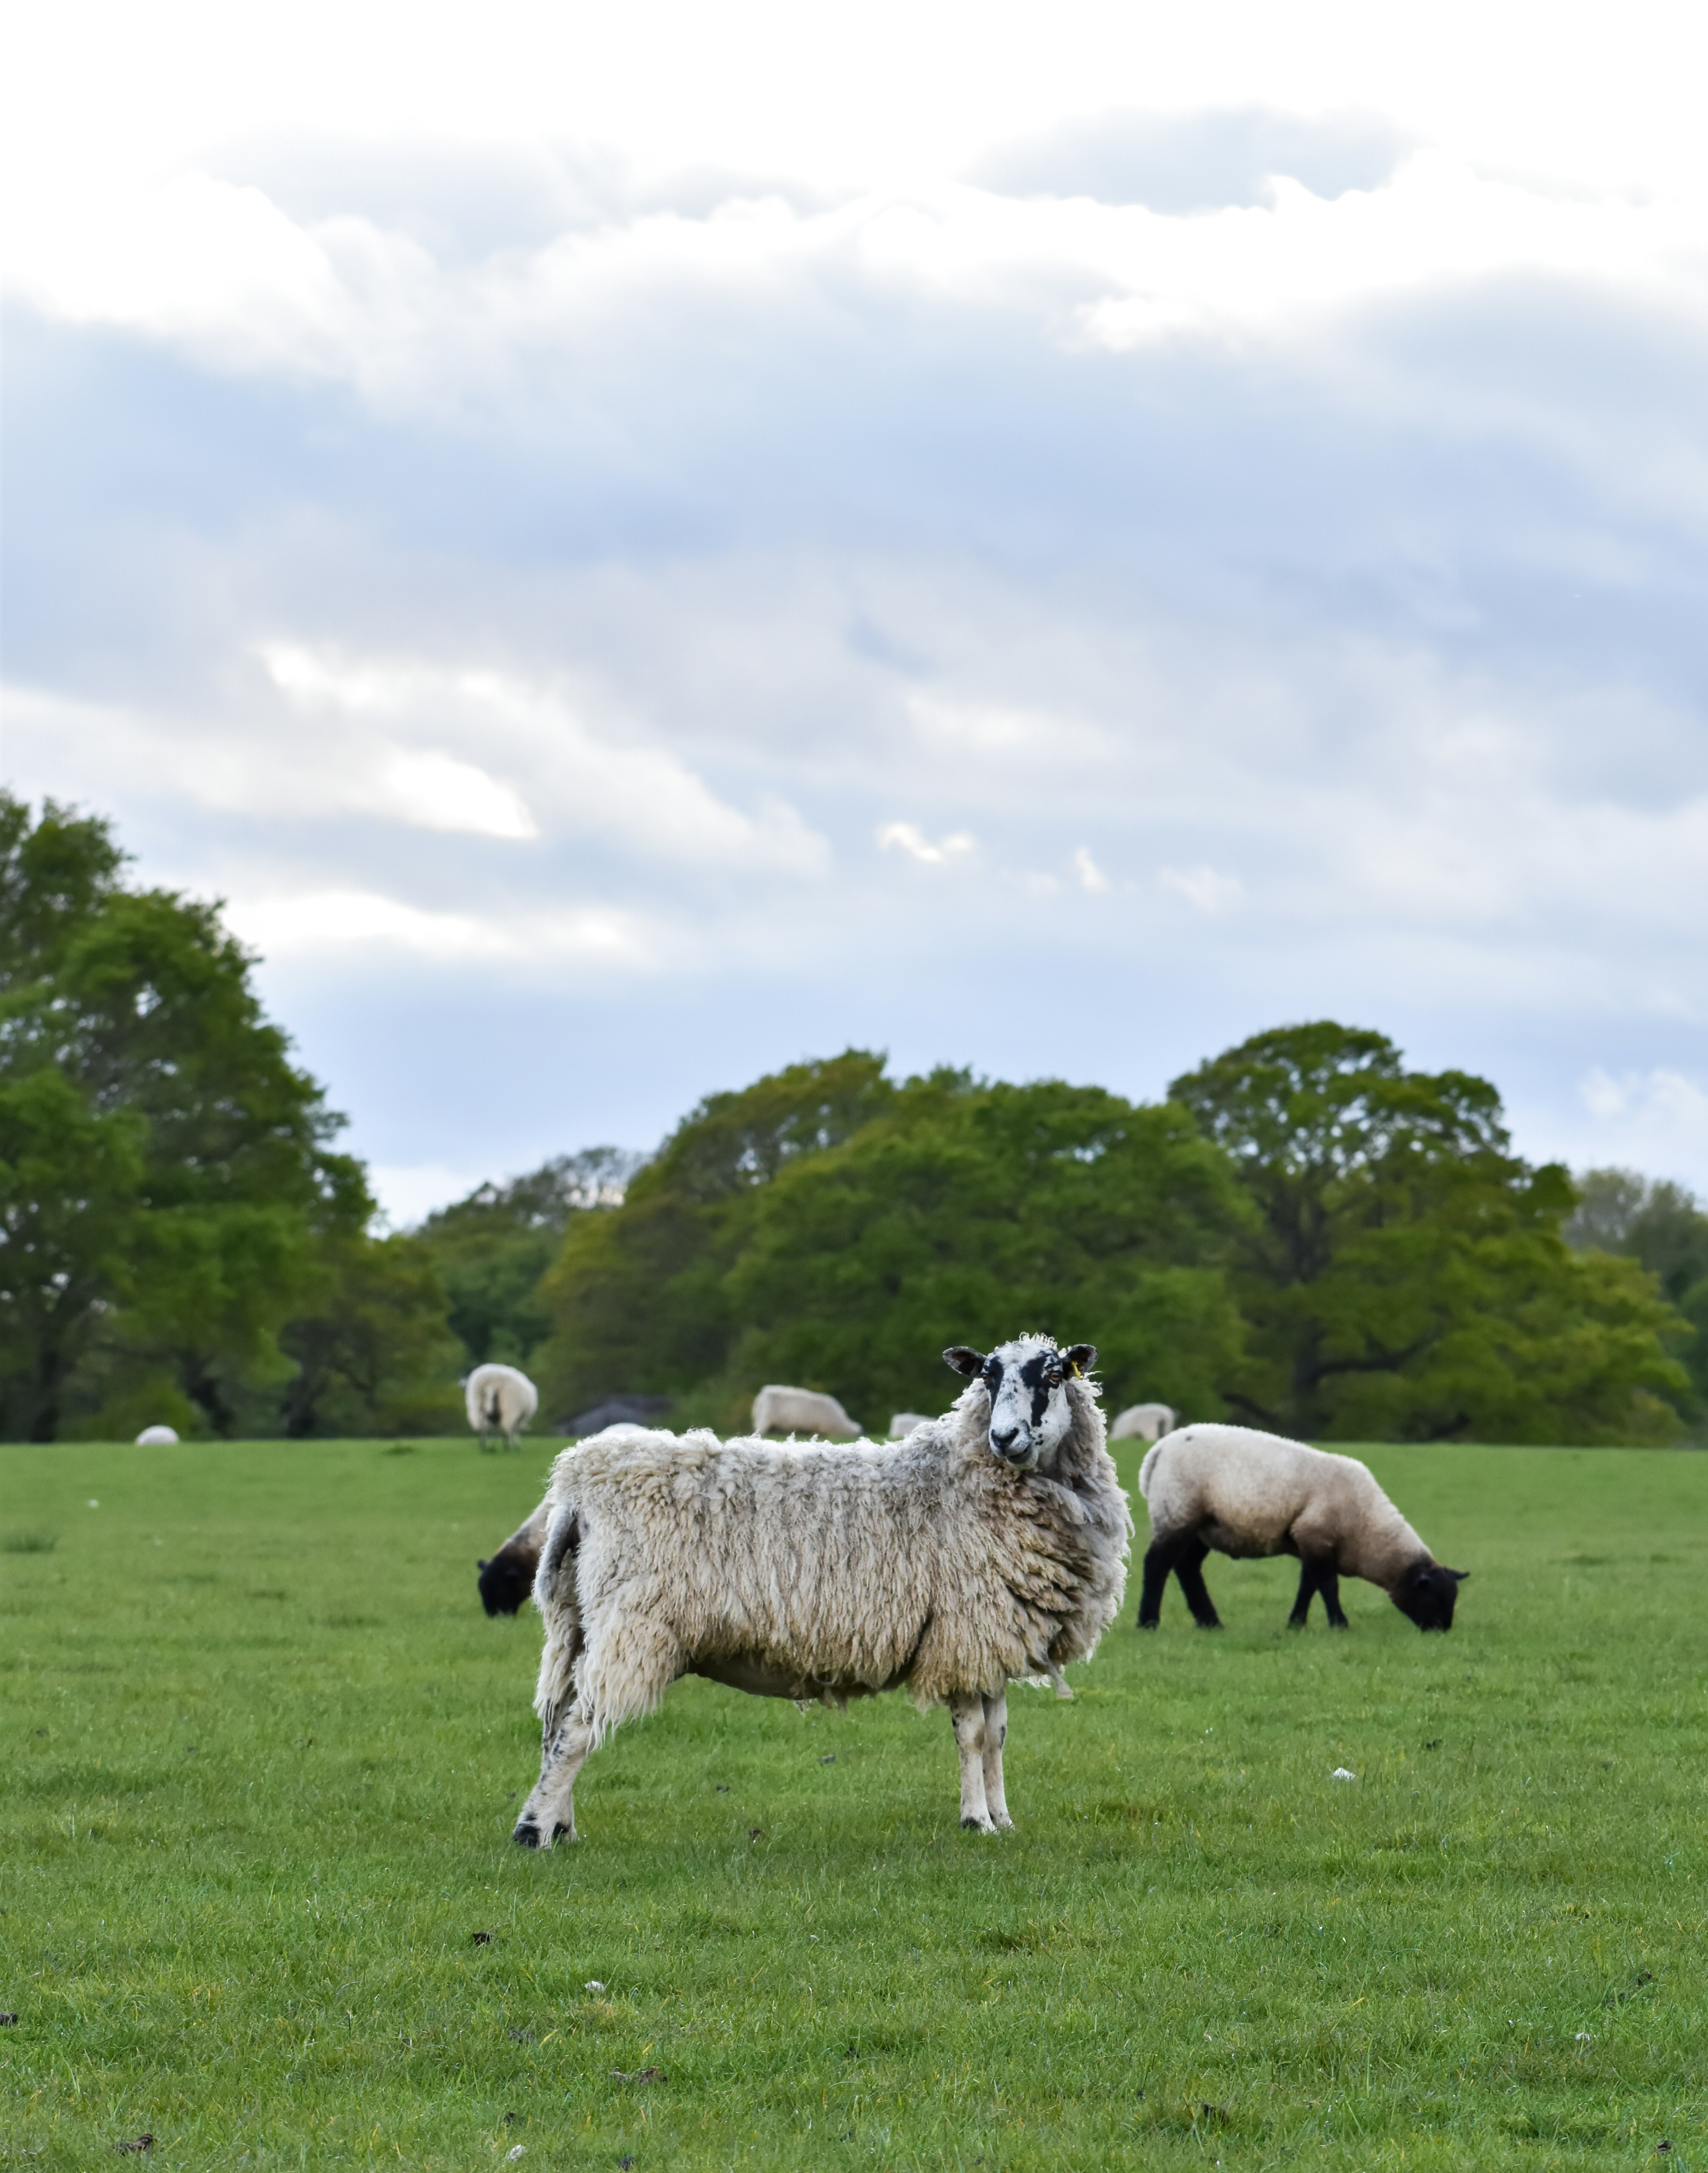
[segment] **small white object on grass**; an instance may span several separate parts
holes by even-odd
[[[505,2154],[508,2161],[515,2161],[525,2154],[525,2146],[517,2143]]]
[[[604,1982],[595,1980],[585,1981],[584,1988],[590,1992],[602,1992],[607,1988]]]
[[[99,1509],[100,1504],[97,1499],[92,1497],[88,1500],[87,1506],[93,1509]]]
[[[1330,1777],[1338,1781],[1355,1781],[1358,1777],[1355,1772],[1344,1767],[1337,1767]]]

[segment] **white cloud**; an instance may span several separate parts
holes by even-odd
[[[1159,887],[1180,895],[1202,914],[1214,915],[1229,912],[1242,902],[1246,889],[1238,877],[1222,875],[1207,864],[1183,871],[1164,866],[1156,876]]]
[[[270,959],[364,950],[400,950],[445,963],[487,958],[567,959],[633,965],[649,962],[649,948],[632,916],[600,908],[503,916],[439,912],[419,908],[381,893],[349,889],[326,889],[285,894],[232,898],[224,917],[240,938]]]
[[[1088,848],[1080,847],[1073,854],[1073,863],[1081,885],[1088,892],[1096,893],[1107,892],[1111,887],[1109,881],[1096,864]]]
[[[405,819],[425,828],[524,840],[538,836],[538,828],[520,795],[476,766],[439,752],[395,749],[385,758],[380,774],[383,787]]]
[[[965,859],[975,850],[977,842],[971,834],[962,832],[947,834],[933,844],[916,825],[904,821],[893,821],[877,828],[876,841],[881,852],[897,848],[923,865],[940,865]]]
[[[450,1167],[440,1162],[416,1164],[370,1163],[368,1171],[369,1185],[386,1220],[395,1230],[413,1227],[437,1208],[467,1197],[477,1187],[493,1176],[490,1169]]]
[[[1698,1185],[1708,1181],[1708,1085],[1668,1067],[1613,1073],[1598,1065],[1580,1081],[1580,1096],[1594,1128],[1580,1143],[1581,1157],[1592,1164],[1631,1166],[1652,1174],[1677,1176]]]

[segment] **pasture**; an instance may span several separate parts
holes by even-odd
[[[960,1832],[949,1723],[892,1699],[808,1714],[692,1680],[593,1758],[576,1791],[583,1843],[540,1857],[512,1847],[509,1825],[537,1769],[531,1696],[538,1620],[488,1621],[474,1597],[473,1566],[532,1505],[548,1452],[483,1458],[466,1441],[380,1443],[0,1449],[0,2165],[90,2168],[149,2134],[148,2165],[172,2168],[881,2168],[1707,2166],[1708,1456],[1443,1448],[1369,1453],[1377,1474],[1444,1560],[1473,1572],[1450,1636],[1421,1637],[1369,1586],[1344,1586],[1351,1632],[1285,1631],[1295,1566],[1207,1564],[1225,1632],[1195,1632],[1173,1588],[1156,1636],[1133,1629],[1138,1587],[1071,1704],[1016,1688],[1006,1767],[1018,1832],[995,1841]]]

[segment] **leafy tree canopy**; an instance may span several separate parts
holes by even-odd
[[[1167,1396],[1217,1410],[1216,1377],[1235,1362],[1240,1335],[1218,1261],[1243,1207],[1225,1165],[1177,1110],[1139,1108],[1096,1088],[991,1085],[953,1070],[892,1083],[878,1056],[852,1050],[831,1061],[801,1065],[703,1104],[635,1181],[621,1211],[574,1227],[544,1288],[557,1324],[547,1375],[556,1409],[620,1391],[715,1393],[717,1417],[730,1423],[766,1378],[827,1388],[879,1432],[896,1408],[942,1408],[951,1391],[940,1353],[951,1341],[992,1341],[1034,1326],[1096,1339],[1114,1394]]]
[[[262,1016],[245,952],[221,927],[216,908],[162,891],[126,888],[122,856],[105,823],[48,804],[37,821],[18,798],[0,793],[0,1422],[13,1437],[52,1439],[69,1415],[136,1392],[174,1396],[216,1432],[229,1431],[246,1388],[289,1374],[277,1333],[315,1281],[316,1247],[332,1236],[359,1232],[372,1210],[360,1166],[329,1144],[342,1120],[326,1109],[318,1085],[290,1062],[286,1037]]]
[[[1673,1181],[1650,1178],[1627,1169],[1608,1167],[1588,1170],[1577,1175],[1578,1204],[1564,1227],[1565,1237],[1576,1248],[1633,1259],[1656,1280],[1662,1294],[1689,1323],[1693,1334],[1682,1355],[1692,1383],[1692,1417],[1708,1418],[1708,1214],[1689,1189]]]
[[[556,1255],[572,1216],[619,1206],[641,1157],[602,1146],[554,1158],[533,1172],[504,1184],[486,1183],[464,1200],[428,1215],[417,1235],[448,1292],[450,1325],[461,1341],[462,1370],[491,1360],[527,1367],[536,1348],[550,1332],[551,1321],[537,1291],[542,1275]]]
[[[1506,1441],[1595,1441],[1664,1437],[1685,1377],[1667,1351],[1682,1325],[1641,1276],[1618,1262],[1573,1256],[1560,1233],[1576,1197],[1562,1167],[1533,1168],[1511,1154],[1495,1089],[1471,1074],[1409,1072],[1387,1038],[1324,1022],[1261,1033],[1176,1081],[1170,1092],[1231,1159],[1257,1213],[1240,1243],[1235,1287],[1250,1336],[1245,1361],[1226,1385],[1230,1403],[1247,1421],[1314,1438],[1440,1438],[1456,1435]]]

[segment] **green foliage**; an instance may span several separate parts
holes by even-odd
[[[571,1217],[619,1205],[640,1157],[606,1146],[554,1158],[536,1171],[505,1184],[485,1183],[463,1200],[430,1214],[417,1233],[443,1278],[449,1301],[450,1325],[462,1345],[462,1371],[491,1360],[525,1367],[552,1326],[537,1286],[558,1252]]]
[[[1005,1762],[1018,1831],[997,1841],[960,1832],[949,1724],[895,1696],[806,1713],[690,1678],[594,1756],[577,1787],[583,1842],[540,1858],[507,1838],[538,1756],[531,1692],[538,1618],[488,1622],[474,1600],[474,1561],[526,1512],[550,1448],[487,1460],[447,1442],[396,1461],[378,1444],[0,1451],[5,1519],[62,1536],[0,1570],[0,2163],[57,2173],[147,2162],[196,2173],[509,2168],[571,2173],[876,2169],[1204,2173],[1210,2166],[1450,2173],[1704,2163],[1708,1721],[1700,1596],[1708,1565],[1708,1458],[1590,1451],[1376,1450],[1377,1476],[1446,1558],[1473,1568],[1451,1636],[1421,1637],[1368,1586],[1344,1587],[1350,1631],[1285,1630],[1296,1564],[1210,1562],[1226,1631],[1204,1637],[1172,1599],[1156,1634],[1114,1627],[1067,1703],[1016,1688]],[[115,2149],[148,2132],[147,2160]]]
[[[554,1328],[537,1361],[546,1410],[565,1415],[616,1392],[678,1394],[701,1386],[726,1369],[739,1324],[723,1281],[755,1194],[794,1162],[839,1145],[894,1099],[881,1057],[851,1049],[838,1058],[793,1065],[740,1092],[713,1094],[692,1112],[629,1187],[621,1208],[608,1216],[577,1217],[540,1290]]]
[[[1231,1160],[1257,1212],[1240,1246],[1236,1290],[1249,1334],[1248,1356],[1226,1389],[1236,1411],[1252,1422],[1309,1438],[1434,1439],[1471,1433],[1511,1441],[1610,1441],[1665,1437],[1684,1377],[1666,1348],[1681,1324],[1638,1275],[1571,1253],[1559,1232],[1575,1198],[1563,1168],[1532,1168],[1511,1153],[1495,1088],[1463,1072],[1409,1073],[1386,1037],[1323,1022],[1262,1033],[1175,1081],[1171,1092]]]
[[[288,1376],[277,1333],[315,1285],[319,1248],[359,1232],[372,1209],[359,1166],[327,1145],[338,1124],[315,1082],[289,1062],[286,1037],[265,1020],[250,983],[250,962],[209,904],[121,885],[122,859],[105,824],[47,806],[35,823],[24,803],[0,793],[0,1428],[42,1440],[167,1390],[212,1432],[229,1432],[256,1389]]]
[[[317,1301],[291,1320],[281,1335],[282,1348],[298,1368],[282,1394],[283,1431],[290,1437],[459,1429],[463,1417],[455,1386],[461,1363],[461,1349],[448,1326],[446,1295],[430,1249],[418,1238],[401,1234],[379,1238],[358,1232],[322,1249]]]
[[[960,1385],[944,1369],[941,1351],[950,1343],[991,1344],[1031,1328],[1098,1343],[1100,1369],[1114,1405],[1145,1394],[1211,1414],[1220,1408],[1218,1383],[1236,1364],[1241,1335],[1220,1263],[1241,1205],[1221,1157],[1199,1140],[1179,1109],[1136,1107],[1107,1092],[1047,1081],[1029,1086],[977,1085],[963,1074],[939,1073],[899,1087],[884,1110],[843,1145],[799,1160],[754,1195],[723,1286],[733,1314],[745,1324],[733,1360],[744,1386],[770,1378],[833,1388],[873,1432],[882,1432],[893,1409],[943,1409]]]
[[[1599,1168],[1580,1173],[1576,1180],[1580,1199],[1563,1232],[1568,1242],[1580,1249],[1632,1258],[1655,1280],[1662,1294],[1693,1331],[1681,1356],[1690,1378],[1689,1415],[1700,1423],[1708,1417],[1708,1214],[1687,1188],[1668,1180],[1654,1180],[1621,1168]]]
[[[731,1425],[766,1378],[830,1389],[877,1432],[895,1408],[942,1408],[954,1390],[940,1356],[945,1345],[1044,1327],[1097,1340],[1113,1392],[1172,1395],[1211,1411],[1240,1339],[1218,1261],[1241,1205],[1223,1164],[1177,1110],[1140,1109],[1095,1087],[986,1085],[951,1070],[893,1085],[876,1055],[852,1050],[829,1062],[799,1065],[701,1106],[636,1180],[619,1211],[574,1227],[542,1289],[558,1326],[544,1356],[552,1410],[561,1413],[616,1391],[698,1394],[705,1416]]]

